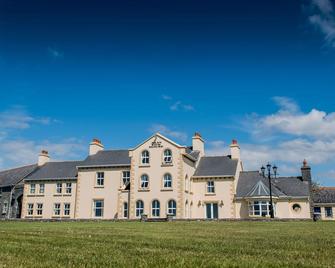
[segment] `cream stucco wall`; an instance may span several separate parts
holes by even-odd
[[[43,181],[25,182],[22,209],[22,218],[50,219],[57,218],[74,218],[75,214],[76,185],[76,180],[54,180],[52,181]],[[54,214],[54,203],[61,203],[61,216],[55,216]],[[70,203],[70,215],[65,217],[64,213],[64,203]],[[34,212],[33,216],[29,216],[27,212],[27,208],[28,204],[34,204]],[[66,183],[72,183],[72,193],[68,195],[65,191],[66,187]],[[37,215],[37,204],[39,203],[43,204],[43,211],[42,215]],[[56,193],[56,183],[62,183],[62,194]],[[39,184],[45,184],[45,189],[44,194],[39,194]],[[36,190],[35,194],[30,194],[30,186],[32,183],[36,185]]]
[[[321,209],[321,218],[322,220],[331,221],[335,221],[335,204],[315,204],[315,207],[320,207]],[[326,217],[326,215],[325,208],[327,207],[331,207],[333,212],[333,217]]]
[[[79,169],[78,174],[78,181],[76,207],[76,213],[75,217],[78,219],[89,219],[94,218],[93,209],[93,204],[94,200],[104,200],[104,208],[103,219],[114,219],[118,218],[120,197],[119,196],[121,189],[122,172],[130,169],[128,167],[120,168],[99,168],[83,169]],[[96,186],[96,178],[97,172],[104,172],[104,186]]]

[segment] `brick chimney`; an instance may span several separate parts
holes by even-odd
[[[314,207],[313,194],[312,177],[311,172],[311,168],[308,164],[308,163],[306,159],[303,161],[303,165],[301,168],[302,179],[303,181],[308,183],[309,187],[309,196],[310,210],[311,218],[313,218],[314,214]]]
[[[38,166],[42,166],[46,163],[50,161],[50,157],[49,156],[48,151],[44,150],[42,150],[39,155],[38,160]]]
[[[100,151],[104,149],[104,147],[101,142],[100,140],[95,138],[96,139],[93,139],[89,146],[89,155],[94,155]]]
[[[205,154],[205,150],[204,141],[200,133],[196,132],[193,137],[192,140],[192,146],[194,151],[199,151],[200,153],[200,157],[204,156]]]
[[[240,147],[237,140],[235,138],[233,141],[232,139],[232,144],[230,146],[231,154],[231,158],[233,159],[240,160],[241,156],[240,158]]]

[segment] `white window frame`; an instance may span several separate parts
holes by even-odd
[[[103,172],[97,172],[96,175],[96,186],[99,187],[104,187],[104,185],[105,173]]]
[[[93,200],[93,217],[96,218],[103,218],[104,216],[104,200],[102,199],[97,199]],[[101,210],[101,215],[99,216],[97,216],[97,213],[96,213],[98,209]],[[101,202],[102,205],[99,207],[97,207],[97,203],[100,202]]]
[[[30,185],[30,194],[35,194],[36,192],[36,185],[37,184],[33,183],[31,184]]]
[[[66,194],[72,194],[72,184],[73,183],[70,182],[66,183],[66,187],[65,190]]]
[[[123,205],[123,218],[128,218],[129,209],[128,202],[124,202]]]
[[[257,200],[249,202],[249,216],[254,217],[270,217],[270,201],[262,200]],[[276,215],[276,205],[277,204],[273,203],[273,207],[274,215]],[[257,205],[258,209],[255,209]],[[263,208],[266,207],[265,209]]]
[[[61,203],[54,203],[54,207],[53,214],[54,216],[59,217],[61,216]]]
[[[177,202],[174,200],[172,199],[168,201],[167,208],[167,213],[170,215],[176,216],[177,210]]]
[[[62,194],[62,190],[63,186],[62,183],[56,183],[56,194]]]
[[[142,150],[141,157],[141,164],[144,165],[149,165],[150,163],[150,152],[148,150],[144,150],[143,152]]]
[[[146,174],[142,174],[140,180],[140,188],[143,189],[149,189],[149,180],[150,180],[148,175]],[[146,178],[146,180],[143,179]]]
[[[170,173],[166,173],[165,175],[164,173],[163,180],[163,188],[168,188],[168,189],[172,188],[173,178],[172,180],[172,175]]]
[[[207,193],[209,194],[214,194],[215,192],[215,182],[214,180],[210,180],[206,182],[208,183],[206,185]]]
[[[32,203],[28,203],[27,206],[27,215],[29,216],[33,216],[34,212],[34,204]]]
[[[165,149],[163,155],[164,155],[163,160],[164,164],[172,164],[173,158],[173,154],[171,149]]]
[[[333,208],[331,207],[326,207],[324,208],[325,210],[325,217],[328,218],[333,218],[334,217],[333,214]],[[330,209],[329,212],[330,210],[330,214],[327,213],[327,209]]]
[[[39,185],[39,194],[44,194],[45,192],[45,185],[46,184],[42,183],[40,184]]]
[[[123,186],[127,186],[130,182],[130,171],[122,171],[122,184]]]
[[[2,208],[2,214],[3,214],[7,215],[8,211],[9,204],[7,200],[6,199],[3,203]]]
[[[64,213],[64,216],[70,216],[71,206],[71,204],[69,203],[65,203],[63,204],[64,210],[63,209]]]
[[[156,199],[152,201],[151,206],[151,214],[153,218],[159,218],[160,216],[160,204],[159,200]]]
[[[36,214],[38,216],[42,216],[43,214],[43,203],[37,203]]]
[[[141,200],[137,200],[136,203],[136,217],[139,218],[144,214],[144,202]],[[141,206],[138,205],[142,204],[141,205]]]

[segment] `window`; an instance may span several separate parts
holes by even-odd
[[[176,202],[177,201],[171,200],[169,201],[168,202],[168,210],[167,210],[169,215],[177,216],[176,215],[176,211],[177,207]]]
[[[62,192],[62,183],[57,183],[56,186],[56,192],[57,194],[61,194]]]
[[[124,218],[128,218],[128,204],[129,203],[125,202],[123,204],[123,216]]]
[[[136,217],[141,217],[142,214],[144,214],[144,205],[143,201],[139,200],[136,202]]]
[[[207,184],[207,193],[215,193],[215,188],[214,181],[208,181]]]
[[[30,194],[35,194],[36,190],[36,185],[34,184],[30,184]]]
[[[333,218],[333,212],[332,207],[325,207],[325,217],[329,218]]]
[[[61,204],[59,203],[55,203],[54,206],[54,215],[56,216],[60,216],[61,212],[60,214],[61,210]]]
[[[94,217],[98,218],[102,218],[103,217],[104,207],[104,201],[102,200],[94,200],[93,213],[94,211]]]
[[[37,215],[40,216],[43,214],[43,204],[42,203],[38,203],[37,206]]]
[[[297,213],[299,213],[301,210],[301,206],[298,204],[294,204],[292,207],[294,212]]]
[[[321,207],[314,207],[314,214],[317,215],[321,215]]]
[[[149,179],[148,175],[145,174],[141,176],[141,188],[143,189],[147,189],[149,186]]]
[[[72,183],[66,183],[66,194],[71,194],[72,192]]]
[[[0,199],[2,196],[2,188],[0,188]]]
[[[130,171],[123,171],[122,174],[122,180],[123,186],[127,186],[130,182]]]
[[[3,202],[2,210],[2,214],[7,214],[8,210],[8,202],[6,201]]]
[[[32,216],[33,214],[34,204],[30,203],[29,203],[27,208],[27,212],[28,216]]]
[[[97,172],[96,179],[96,185],[99,186],[104,186],[104,172]]]
[[[155,217],[160,217],[160,202],[158,200],[154,200],[152,203],[152,216]]]
[[[39,194],[44,194],[45,190],[45,184],[39,184]]]
[[[64,203],[64,216],[70,216],[70,203]]]
[[[209,219],[218,219],[218,204],[216,203],[207,203],[206,206],[206,218]]]
[[[166,188],[172,188],[172,178],[171,174],[168,174],[168,173],[164,175],[163,183],[163,187]]]
[[[141,157],[141,163],[145,165],[148,165],[150,162],[150,156],[149,151],[146,150],[142,152]]]
[[[249,203],[249,216],[261,216],[263,217],[270,216],[270,202],[268,201],[256,201]],[[277,205],[273,204],[274,215],[276,212],[276,206]]]
[[[170,149],[166,149],[164,152],[164,163],[167,164],[171,164],[172,162],[172,151]]]

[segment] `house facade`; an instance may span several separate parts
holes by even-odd
[[[90,144],[88,157],[82,161],[53,162],[46,151],[41,152],[37,165],[21,178],[22,190],[22,208],[21,217],[27,219],[139,219],[143,217],[153,219],[172,217],[176,219],[240,219],[270,217],[269,192],[269,182],[257,171],[244,171],[238,143],[234,139],[230,147],[230,154],[223,156],[206,156],[205,143],[199,132],[195,134],[192,140],[192,146],[183,146],[157,133],[132,149],[120,150],[105,150],[101,142],[95,138]],[[311,195],[311,170],[305,161],[301,170],[301,176],[275,178],[271,183],[272,188],[275,217],[283,219],[312,219],[314,200]]]

